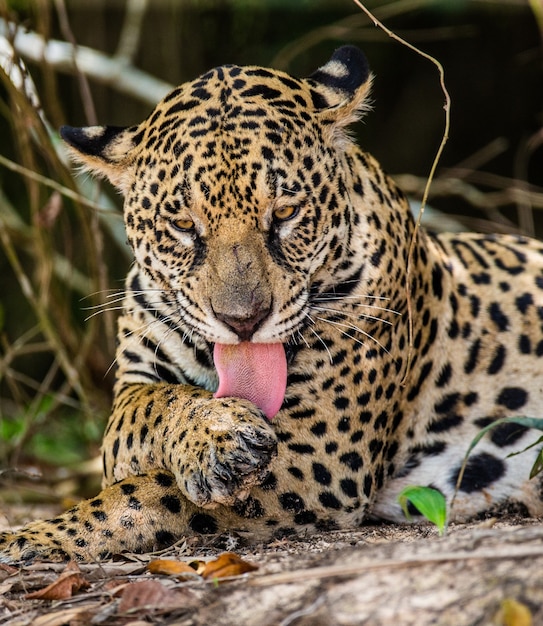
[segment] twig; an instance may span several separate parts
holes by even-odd
[[[128,0],[126,6],[126,11],[117,49],[114,56],[120,61],[128,65],[132,64],[140,42],[143,19],[148,6],[148,0]]]
[[[498,137],[482,147],[461,161],[455,166],[450,169],[452,171],[458,168],[464,171],[476,170],[485,165],[490,161],[505,152],[509,146],[509,141],[502,137]]]
[[[363,573],[394,569],[405,569],[430,565],[447,562],[457,562],[473,560],[486,560],[493,561],[503,559],[532,559],[538,557],[543,557],[543,546],[529,545],[508,546],[506,550],[495,549],[489,550],[449,552],[445,552],[441,554],[428,554],[424,556],[409,557],[402,559],[388,559],[377,561],[367,561],[351,565],[336,565],[317,567],[301,570],[289,571],[259,576],[255,574],[245,582],[249,586],[259,587],[292,583],[302,581],[331,578],[355,576]]]
[[[33,108],[45,123],[43,111],[36,87],[24,64],[21,59],[17,58],[11,42],[4,36],[0,38],[0,66],[8,78],[17,90],[24,95]]]
[[[515,158],[514,168],[517,185],[522,189],[529,189],[528,176],[528,169],[530,160],[534,151],[541,146],[543,139],[543,133],[540,129],[530,137],[526,143],[518,149]],[[533,207],[529,196],[516,200],[519,224],[524,231],[531,236],[535,236],[535,228],[533,211]]]
[[[85,74],[80,70],[75,53],[76,47],[76,41],[71,28],[68,17],[64,0],[54,0],[59,20],[61,30],[64,37],[72,47],[74,53],[72,60],[78,82],[87,121],[88,125],[97,125],[97,120],[96,112],[88,80]]]
[[[531,8],[537,23],[541,35],[543,38],[543,6],[540,0],[529,0],[529,4]]]
[[[470,174],[466,171],[464,176],[459,178],[455,177],[443,176],[433,181],[431,193],[432,197],[448,196],[457,195],[473,206],[482,209],[490,210],[516,202],[527,202],[534,208],[543,208],[543,192],[538,192],[525,185],[519,186],[517,180],[504,180],[504,185],[500,187],[500,191],[483,192],[479,189],[466,181]],[[422,195],[426,183],[426,179],[409,174],[402,174],[393,176],[405,193]],[[480,173],[483,177],[485,173]]]
[[[75,201],[96,211],[119,216],[115,211],[105,209],[99,205],[87,199],[83,196],[49,178],[22,166],[1,155],[0,156],[0,164],[8,169],[46,186]]]
[[[13,44],[17,53],[27,60],[39,63],[44,61],[59,71],[70,73],[75,73],[74,59],[79,70],[87,76],[99,82],[107,84],[121,92],[127,94],[153,106],[172,89],[173,85],[158,79],[126,63],[124,59],[112,58],[102,53],[87,47],[81,46],[74,47],[70,44],[62,41],[52,39],[47,41],[39,34],[32,32],[24,32],[19,28],[13,39]],[[14,26],[0,18],[0,36],[8,37],[9,28]]]
[[[422,198],[418,217],[416,221],[408,253],[406,273],[406,293],[408,313],[409,345],[404,378],[402,382],[404,385],[409,372],[413,347],[413,316],[410,290],[411,286],[412,261],[415,244],[432,182],[443,151],[449,137],[451,100],[444,79],[444,68],[438,60],[400,37],[382,23],[362,4],[361,0],[352,0],[356,5],[381,29],[391,38],[415,52],[435,65],[439,73],[440,85],[445,98],[444,110],[445,114],[445,122],[443,135],[427,179]]]
[[[0,238],[4,251],[20,285],[21,290],[25,297],[32,306],[44,334],[54,349],[57,358],[72,388],[78,395],[84,405],[88,406],[87,394],[83,388],[77,370],[73,367],[67,352],[58,335],[55,326],[34,290],[32,284],[23,268],[7,229],[4,227],[2,217],[0,213]]]
[[[91,279],[76,268],[73,265],[67,258],[58,252],[54,251],[52,253],[53,271],[57,277],[72,289],[84,296],[88,295],[92,290],[92,283]],[[32,245],[33,232],[31,227],[24,222],[3,191],[0,188],[0,205],[2,208],[2,220],[5,228],[15,233],[23,248],[30,253]]]
[[[279,626],[289,626],[296,620],[300,617],[303,617],[314,614],[317,610],[323,604],[325,600],[325,596],[319,596],[312,604],[307,607],[298,610],[292,613],[287,616],[280,622]]]
[[[359,39],[369,40],[381,38],[380,34],[372,37],[372,31],[365,28],[363,34],[356,35],[354,31],[367,25],[367,16],[356,14],[341,19],[331,24],[313,30],[294,41],[283,47],[273,60],[271,66],[285,69],[295,57],[325,39],[333,39],[348,40]],[[397,15],[401,15],[428,5],[433,0],[398,0],[381,7],[376,7],[375,14],[382,20],[391,18]]]

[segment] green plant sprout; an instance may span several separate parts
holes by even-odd
[[[440,536],[445,535],[447,524],[447,507],[445,498],[441,492],[431,487],[415,486],[407,486],[398,496],[398,501],[402,508],[404,515],[409,521],[411,517],[408,506],[410,502],[427,520],[436,525]]]
[[[437,526],[440,535],[445,534],[447,525],[447,506],[446,501],[442,493],[434,488],[421,486],[407,486],[397,497],[405,516],[409,521],[411,517],[408,506],[409,502],[429,521]],[[517,417],[505,417],[497,420],[483,428],[479,432],[473,439],[468,447],[460,470],[451,504],[451,509],[454,504],[455,499],[463,478],[469,456],[475,447],[486,434],[494,428],[503,424],[514,423],[529,428],[543,431],[543,418]],[[537,456],[530,471],[529,478],[533,478],[543,470],[543,446]],[[522,450],[510,453],[508,457],[515,456],[543,443],[543,435],[534,442]]]

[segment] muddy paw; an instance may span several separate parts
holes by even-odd
[[[261,482],[268,473],[268,466],[277,453],[277,442],[275,434],[269,423],[260,411],[251,402],[230,398],[208,401],[201,409],[200,419],[179,435],[178,444],[172,444],[172,460],[178,458],[178,466],[174,471],[179,487],[191,501],[202,507],[212,507],[218,504],[232,505],[237,499],[245,497],[251,488]]]

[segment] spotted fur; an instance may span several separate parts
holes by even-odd
[[[222,66],[172,91],[140,125],[124,129],[112,127],[64,128],[61,133],[77,160],[99,175],[107,176],[124,194],[126,230],[136,261],[127,278],[124,310],[119,321],[115,401],[103,443],[104,491],[53,520],[37,522],[0,538],[3,559],[12,561],[45,558],[95,559],[126,550],[150,551],[188,534],[234,531],[252,541],[323,529],[356,527],[370,517],[403,520],[396,496],[405,485],[430,485],[442,491],[450,502],[467,445],[482,427],[505,415],[543,415],[543,249],[539,242],[520,237],[471,234],[433,236],[415,228],[406,198],[374,160],[354,144],[345,130],[367,107],[371,76],[361,51],[345,46],[311,77],[302,79],[261,67]],[[538,449],[508,457],[537,439],[537,434],[515,424],[492,430],[472,453],[451,516],[458,519],[511,507],[530,515],[542,514],[540,483],[527,477]],[[218,383],[212,344],[242,341],[285,344],[288,358],[288,389],[280,412],[271,422],[248,400],[212,397]]]

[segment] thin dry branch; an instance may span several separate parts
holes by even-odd
[[[543,209],[543,191],[538,191],[528,185],[519,185],[519,181],[514,179],[506,179],[482,172],[473,173],[473,175],[487,184],[491,181],[496,184],[496,178],[501,178],[502,185],[493,184],[498,190],[485,192],[466,181],[465,177],[449,176],[445,175],[433,181],[431,192],[431,197],[445,197],[458,196],[473,206],[483,210],[494,210],[498,208],[516,203],[529,203],[532,208]],[[423,193],[427,181],[423,178],[407,174],[393,176],[405,193],[419,196]],[[462,171],[455,168],[455,172],[459,173]],[[467,177],[471,174],[464,172]]]
[[[50,314],[41,301],[28,275],[23,268],[17,249],[10,237],[8,229],[4,227],[2,218],[0,214],[0,239],[5,254],[19,283],[22,292],[27,300],[31,304],[44,335],[54,349],[57,358],[72,388],[81,399],[84,405],[88,405],[87,396],[78,373],[74,367],[65,347],[60,338],[54,323],[50,318]]]
[[[3,19],[0,19],[0,36],[8,38],[14,30],[13,45],[17,53],[26,60],[38,63],[45,62],[59,71],[74,74],[77,70],[96,81],[109,85],[119,91],[153,106],[167,94],[174,86],[152,76],[127,63],[125,57],[110,57],[105,54],[84,46],[73,46],[68,43],[54,39],[46,40],[40,35],[34,32],[24,31]]]
[[[418,48],[399,36],[387,27],[359,0],[352,0],[373,22],[379,28],[391,38],[431,62],[438,70],[441,89],[445,99],[444,108],[444,128],[443,135],[431,167],[423,193],[418,216],[409,249],[407,263],[406,292],[409,332],[409,346],[403,383],[404,385],[409,373],[413,346],[413,316],[410,292],[412,264],[412,258],[415,244],[432,183],[442,154],[449,137],[451,100],[445,84],[444,69],[441,63],[434,57]]]
[[[97,117],[89,83],[86,75],[78,67],[77,59],[74,54],[72,62],[74,66],[86,118],[89,125],[97,125]],[[71,28],[64,0],[54,0],[61,30],[64,37],[71,46],[73,51],[75,52],[77,44]]]
[[[283,47],[272,61],[271,66],[285,69],[295,57],[322,41],[327,39],[346,40],[380,40],[387,34],[382,32],[377,33],[364,27],[373,22],[367,13],[351,15],[319,28],[314,29]],[[402,15],[429,5],[434,0],[399,0],[374,9],[373,15],[382,20],[386,20],[398,15]]]
[[[114,57],[128,65],[132,64],[141,40],[141,33],[145,14],[148,7],[148,0],[128,0],[126,4],[126,11],[117,49]]]
[[[497,561],[507,559],[531,559],[543,555],[543,546],[525,545],[507,545],[505,549],[447,552],[417,556],[410,556],[399,559],[383,559],[376,562],[364,562],[351,565],[343,564],[317,567],[301,570],[286,571],[275,574],[262,575],[254,574],[247,581],[247,585],[253,587],[294,583],[305,580],[355,576],[369,571],[405,569],[449,562],[455,562],[479,560],[488,561]]]

